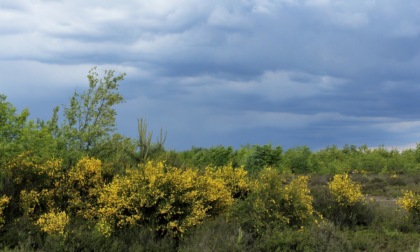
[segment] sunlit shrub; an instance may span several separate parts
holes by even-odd
[[[313,217],[314,211],[312,204],[313,199],[308,188],[308,184],[309,176],[297,176],[284,188],[285,194],[284,201],[285,199],[285,212],[287,212],[289,216],[289,224],[296,225],[303,225],[307,219]]]
[[[65,234],[65,229],[69,221],[69,218],[66,213],[67,212],[61,211],[52,210],[52,211],[41,215],[39,219],[36,221],[36,225],[40,227],[41,231],[42,231],[50,235],[55,235],[64,236]]]
[[[96,215],[96,211],[97,199],[99,196],[105,183],[102,174],[102,164],[99,159],[85,157],[80,160],[75,167],[70,170],[65,181],[63,181],[65,190],[64,193],[68,195],[69,199],[69,205],[71,212],[88,219],[93,219]]]
[[[42,182],[38,176],[41,170],[39,165],[31,158],[30,152],[26,152],[17,156],[9,161],[6,166],[5,172],[6,178],[6,190],[10,189],[12,191],[18,191],[25,186],[26,188],[34,186],[34,182],[36,181],[37,185]]]
[[[62,170],[62,163],[60,159],[53,159],[43,162],[42,162],[31,156],[30,152],[25,152],[11,160],[7,165],[6,168],[4,191],[9,195],[13,197],[14,204],[20,201],[21,192],[25,191],[27,192],[34,191],[39,192],[43,190],[54,190],[57,188],[61,187],[61,184],[64,180],[64,173]]]
[[[60,188],[60,183],[63,179],[63,174],[61,170],[61,160],[53,159],[42,162],[31,156],[31,152],[25,152],[11,160],[6,167],[6,174],[4,191],[12,197],[11,203],[11,208],[14,214],[14,218],[19,218],[21,214],[29,220],[36,220],[40,214],[48,210],[55,205],[54,202],[62,200],[57,198],[56,188]]]
[[[188,169],[183,170],[171,167],[167,167],[162,163],[149,162],[138,169],[128,170],[126,176],[116,176],[112,182],[104,187],[100,195],[98,202],[100,206],[99,211],[100,220],[97,227],[104,235],[108,235],[116,229],[137,225],[141,226],[145,225],[153,226],[158,233],[179,237],[189,228],[198,225],[209,215],[223,212],[234,202],[229,191],[225,186],[223,180],[199,174],[198,170]]]
[[[30,218],[34,218],[35,210],[40,208],[40,194],[39,192],[34,190],[28,191],[23,190],[20,194],[20,207],[23,212],[23,215]]]
[[[328,186],[318,188],[315,194],[316,196],[314,201],[314,205],[319,212],[327,219],[328,219],[338,226],[346,226],[351,227],[359,225],[367,225],[373,221],[374,217],[373,209],[365,202],[364,197],[361,191],[361,184],[353,181],[349,178],[347,174],[343,175],[337,174],[333,178],[328,184]]]
[[[349,178],[347,174],[343,175],[338,174],[334,176],[332,181],[328,183],[329,188],[331,192],[334,196],[337,203],[342,206],[350,206],[362,201],[364,197],[361,190],[361,184],[355,183]]]
[[[280,174],[277,170],[268,168],[260,172],[258,179],[254,181],[252,191],[246,199],[235,204],[231,212],[231,218],[233,218],[241,224],[245,230],[258,234],[263,233],[266,228],[273,225],[288,226],[300,228],[310,220],[314,220],[314,210],[312,206],[312,197],[308,188],[308,176],[298,176],[294,178],[289,182],[284,175]]]
[[[60,159],[50,159],[38,166],[38,174],[41,175],[45,174],[47,178],[47,182],[51,183],[49,185],[53,187],[58,187],[60,186],[59,182],[61,182],[64,178],[64,173],[62,169],[62,160]]]
[[[5,224],[5,220],[3,214],[4,209],[6,208],[10,200],[10,197],[5,196],[4,194],[1,198],[0,196],[0,228]]]
[[[419,219],[420,219],[420,194],[416,193],[412,191],[405,191],[402,197],[401,197],[397,200],[397,204],[404,209],[410,213],[414,218]]]
[[[233,168],[231,164],[229,165],[215,168],[211,167],[207,167],[205,175],[211,177],[223,180],[224,185],[229,189],[233,198],[245,198],[248,193],[250,189],[250,181],[247,175],[249,173],[242,167]]]
[[[27,175],[19,176],[14,176],[17,178],[21,177],[24,178],[30,175],[39,180],[40,184],[32,186],[18,185],[24,181],[15,180],[15,187],[21,189],[18,195],[18,205],[21,212],[22,216],[14,216],[18,219],[23,217],[25,221],[29,221],[30,225],[34,224],[41,227],[41,230],[50,233],[41,225],[51,225],[54,218],[60,221],[64,210],[72,216],[79,216],[94,223],[96,218],[97,198],[104,184],[101,174],[101,161],[93,158],[83,158],[73,167],[66,173],[62,168],[62,161],[53,159],[40,164],[29,161],[22,162],[17,166],[25,168]],[[13,170],[15,175],[21,174],[15,172],[20,170],[16,168]],[[52,214],[61,213],[55,217]],[[33,169],[26,169],[30,165]],[[22,167],[23,162],[28,164]],[[67,219],[71,217],[66,215]],[[20,169],[21,172],[25,171]]]

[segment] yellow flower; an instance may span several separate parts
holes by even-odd
[[[361,191],[361,185],[352,181],[347,174],[343,175],[338,174],[334,176],[332,181],[328,183],[329,188],[331,192],[334,196],[338,204],[342,206],[350,206],[355,204],[361,201],[364,197]]]
[[[405,191],[402,197],[401,197],[397,200],[397,204],[404,209],[411,213],[416,214],[420,214],[420,195],[417,193],[412,192],[414,191]]]
[[[3,212],[9,202],[11,198],[4,195],[5,196],[0,197],[0,227],[2,227],[2,226],[5,222],[3,215]]]
[[[186,230],[199,224],[211,214],[218,214],[226,210],[233,202],[230,191],[226,188],[224,179],[212,177],[208,174],[200,174],[197,170],[189,168],[181,169],[166,166],[161,162],[149,162],[136,169],[131,169],[127,171],[126,175],[116,176],[111,183],[105,185],[98,198],[98,216],[100,220],[98,230],[104,235],[109,235],[117,228],[136,225],[146,225],[152,223],[160,223],[156,228],[158,232],[168,233],[173,236],[181,236]]]
[[[55,235],[64,236],[65,234],[64,230],[67,225],[69,221],[69,217],[67,215],[64,211],[59,212],[55,211],[50,212],[45,214],[42,214],[38,220],[36,221],[36,225],[38,225],[42,231],[46,233],[51,235]]]

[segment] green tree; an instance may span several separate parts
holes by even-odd
[[[23,151],[22,140],[22,134],[27,124],[27,120],[29,115],[29,110],[25,109],[18,115],[16,109],[12,104],[6,100],[6,96],[0,94],[0,164],[4,164],[9,158]]]
[[[284,155],[284,165],[295,173],[307,173],[314,172],[310,170],[309,159],[312,154],[312,153],[309,147],[305,146],[297,146],[299,147],[292,148],[287,150]]]
[[[283,150],[282,150],[281,146],[276,146],[274,149],[271,144],[267,144],[262,146],[258,145],[253,145],[251,149],[246,158],[245,168],[249,171],[253,172],[257,172],[267,167],[279,168],[282,160],[282,154]],[[250,148],[248,147],[242,147],[245,148]]]
[[[316,171],[317,173],[326,174],[334,174],[339,173],[348,172],[350,164],[351,162],[353,167],[359,167],[357,156],[358,158],[358,150],[352,150],[352,152],[349,151],[347,145],[342,152],[337,146],[333,145],[326,148],[313,153],[309,156],[308,165],[309,170],[312,172]]]
[[[116,113],[114,106],[124,102],[124,99],[118,91],[120,81],[124,80],[125,73],[115,76],[115,71],[111,70],[105,70],[104,76],[100,79],[95,67],[90,70],[87,77],[89,82],[89,88],[82,93],[75,92],[70,100],[70,104],[64,107],[64,124],[62,128],[62,135],[65,142],[65,147],[66,151],[73,151],[84,154],[95,155],[95,149],[100,143],[109,139],[111,134],[115,129],[115,121]],[[54,128],[54,122],[49,126]]]
[[[234,153],[232,146],[226,147],[219,145],[209,148],[204,148],[200,149],[196,148],[194,154],[192,158],[192,165],[196,167],[203,168],[208,166],[219,167],[225,166],[232,162]],[[194,151],[194,148],[191,150]]]

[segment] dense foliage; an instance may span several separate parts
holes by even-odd
[[[131,139],[115,132],[115,106],[125,100],[118,92],[119,84],[126,74],[114,75],[115,71],[106,71],[102,77],[93,68],[88,75],[89,86],[85,92],[73,94],[60,116],[60,107],[54,108],[51,120],[29,120],[29,108],[19,112],[0,94],[0,248],[4,250],[29,251],[285,251],[416,251],[420,235],[420,145],[413,149],[402,150],[346,145],[342,148],[332,146],[316,151],[303,145],[283,151],[282,146],[262,145],[247,145],[237,149],[230,147],[193,148],[186,151],[169,151],[164,149],[165,135],[161,129],[157,142],[153,143],[145,119],[139,119],[139,139]]]

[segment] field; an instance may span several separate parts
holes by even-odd
[[[164,148],[166,134],[161,130],[156,142],[152,142],[152,132],[148,131],[146,120],[138,119],[138,139],[129,138],[115,132],[115,106],[125,100],[116,90],[124,75],[113,77],[114,71],[108,71],[103,79],[99,80],[94,68],[89,73],[89,89],[80,94],[76,93],[71,97],[69,105],[63,107],[63,119],[59,120],[59,107],[54,108],[51,120],[28,120],[29,109],[17,114],[16,108],[0,94],[0,250],[6,251],[277,251],[420,251],[420,145],[408,150],[388,149],[382,146],[376,147],[345,145],[341,148],[333,146],[314,151],[305,145],[284,150],[281,146],[263,145],[246,145],[239,148],[216,146],[209,148],[194,147],[184,151],[168,150]]]
[[[9,196],[2,204],[3,220],[2,235],[0,239],[4,251],[419,251],[420,223],[418,213],[419,195],[411,208],[403,205],[404,192],[418,192],[420,175],[416,174],[311,174],[307,175],[281,172],[277,169],[267,168],[251,173],[240,167],[235,168],[230,165],[205,169],[168,167],[161,162],[149,162],[133,170],[117,175],[110,181],[106,182],[102,162],[96,159],[84,158],[70,171],[62,171],[60,162],[47,162],[41,165],[22,158],[9,168],[9,179],[4,180],[3,191],[10,195],[9,190],[20,188],[20,193],[15,196],[19,201],[14,201]],[[35,184],[22,183],[29,177],[39,182]]]

